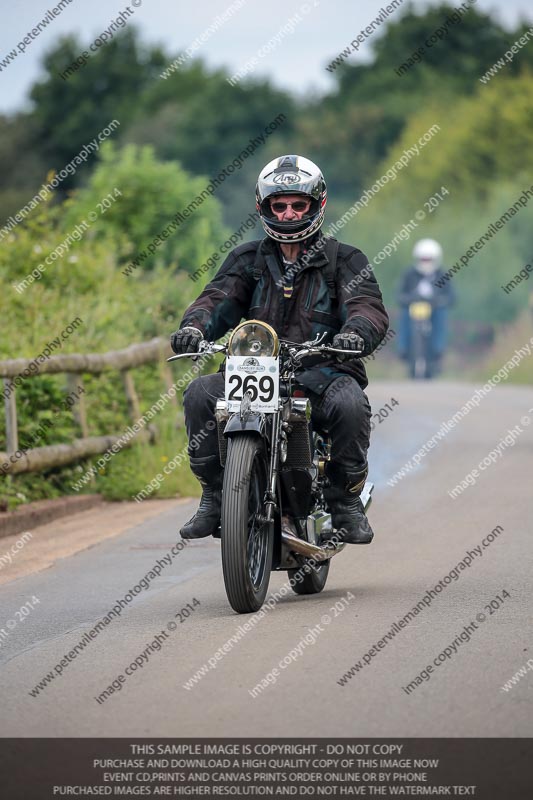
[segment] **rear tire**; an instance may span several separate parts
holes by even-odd
[[[261,608],[267,593],[272,565],[274,526],[263,523],[256,518],[265,514],[264,498],[267,487],[268,473],[263,442],[258,436],[244,434],[229,439],[224,476],[221,516],[221,547],[224,582],[229,602],[236,613],[252,613]]]
[[[288,570],[288,575],[291,582],[291,586],[294,592],[299,595],[306,595],[320,593],[323,589],[326,583],[329,572],[330,560],[320,563],[306,571],[304,566],[297,569],[292,569]]]

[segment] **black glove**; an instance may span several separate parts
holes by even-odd
[[[364,349],[364,340],[357,333],[339,333],[333,339],[332,346],[339,349],[345,350],[347,353],[363,351]]]
[[[198,352],[200,344],[204,337],[201,331],[193,327],[184,327],[172,334],[170,343],[173,351],[177,354],[194,353]]]

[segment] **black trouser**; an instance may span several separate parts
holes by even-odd
[[[364,474],[367,467],[367,453],[369,445],[371,410],[367,396],[353,377],[346,375],[333,380],[321,395],[305,390],[311,402],[313,427],[319,432],[327,431],[331,440],[331,461],[339,473],[353,477]],[[184,407],[186,428],[189,439],[189,452],[192,470],[195,475],[208,481],[217,472],[221,470],[218,458],[218,440],[214,417],[216,400],[224,397],[224,373],[217,372],[206,376],[201,376],[192,381],[184,392]]]

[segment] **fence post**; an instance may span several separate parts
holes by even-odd
[[[89,436],[89,431],[87,421],[85,398],[84,393],[81,393],[72,407],[72,412],[74,420],[80,430],[83,437],[85,438]],[[82,374],[71,373],[67,373],[67,388],[69,393],[78,393],[78,388],[84,389]]]
[[[130,416],[133,422],[135,422],[141,417],[138,397],[135,388],[133,378],[129,370],[122,370],[121,373],[127,399]]]
[[[155,338],[149,342],[142,342],[121,350],[104,353],[75,354],[51,356],[43,367],[43,371],[52,374],[66,374],[68,390],[75,392],[77,399],[72,407],[73,418],[82,435],[71,444],[52,445],[33,448],[11,465],[8,473],[13,474],[42,471],[54,466],[60,466],[106,452],[112,444],[121,440],[117,433],[104,436],[90,436],[87,422],[86,401],[83,395],[78,396],[77,385],[83,386],[81,374],[99,375],[103,372],[114,370],[121,372],[129,412],[134,422],[141,418],[140,406],[131,371],[143,365],[161,360],[163,346],[167,346],[166,340]],[[4,386],[0,394],[4,399],[6,423],[6,452],[0,452],[0,464],[19,451],[19,442],[15,387],[12,382],[24,371],[22,365],[27,368],[32,362],[28,359],[18,359],[14,365],[12,359],[0,360],[0,386]],[[149,425],[146,431],[137,432],[136,437],[139,441],[155,441],[155,426]],[[168,389],[172,386],[172,375],[169,369],[162,372]],[[172,396],[171,401],[177,404],[177,398]],[[128,441],[121,446],[130,446]]]
[[[166,362],[161,362],[161,371],[165,387],[167,392],[174,387],[173,375],[172,371],[169,366]],[[170,397],[170,404],[177,408],[178,404],[177,394],[175,391]]]
[[[16,389],[14,385],[10,386],[10,382],[8,378],[4,378],[3,382],[4,386],[4,394],[6,425],[6,445],[8,453],[15,453],[18,449],[18,433],[16,403]],[[10,388],[10,394],[7,394],[8,388]]]

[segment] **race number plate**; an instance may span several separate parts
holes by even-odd
[[[251,392],[251,408],[255,411],[276,411],[278,407],[279,393],[279,359],[275,357],[235,356],[229,356],[226,361],[225,394],[225,399],[228,404],[228,410],[232,412],[239,411],[244,392]]]

